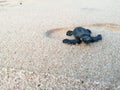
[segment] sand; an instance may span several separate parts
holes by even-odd
[[[52,0],[7,0],[0,0],[0,61],[0,90],[120,90],[120,29],[120,0],[89,0],[91,1],[85,0],[58,0],[60,1]],[[83,43],[79,45],[67,45],[62,43],[63,38],[72,38],[74,37],[69,37],[65,35],[66,31],[75,28],[76,26],[80,26],[91,29],[93,33],[92,35],[102,34],[103,40],[98,42],[87,45]]]

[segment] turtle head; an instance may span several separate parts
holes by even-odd
[[[66,35],[69,36],[71,36],[73,31],[69,30],[70,31],[67,31]]]

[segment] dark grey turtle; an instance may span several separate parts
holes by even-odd
[[[66,35],[68,36],[72,36],[72,35],[76,38],[71,40],[67,39],[65,39],[64,38],[63,43],[70,44],[80,44],[82,41],[87,44],[99,41],[100,40],[102,40],[102,36],[99,34],[96,36],[95,37],[91,36],[92,32],[88,29],[86,29],[82,27],[76,27],[73,31],[69,30],[70,31],[67,31]]]

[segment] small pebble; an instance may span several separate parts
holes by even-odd
[[[100,82],[96,81],[93,82],[97,85],[99,85]]]
[[[22,5],[22,3],[19,4]]]
[[[36,85],[39,87],[42,85],[40,84]]]
[[[84,82],[85,81],[82,81],[82,85]]]

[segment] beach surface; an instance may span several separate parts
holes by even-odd
[[[120,90],[120,0],[58,0],[0,0],[0,90]],[[93,37],[98,34],[102,34],[103,40],[98,42],[87,45],[83,43],[78,45],[71,45],[63,44],[62,40],[66,38],[72,39],[73,37],[66,36],[66,30],[73,30],[76,26],[81,26],[85,28],[89,28],[92,32]]]

